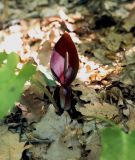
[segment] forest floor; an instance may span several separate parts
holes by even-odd
[[[79,1],[69,2],[62,0],[57,4],[52,1],[42,0],[27,0],[17,1],[9,0],[7,9],[5,7],[5,14],[1,14],[0,31],[0,52],[6,51],[7,53],[14,52],[20,56],[21,63],[32,61],[37,65],[39,71],[35,76],[42,84],[43,86],[48,88],[47,84],[43,83],[44,76],[50,77],[49,65],[50,57],[54,46],[64,31],[68,31],[77,48],[80,62],[79,70],[76,78],[71,85],[73,92],[73,97],[74,101],[72,104],[81,116],[77,117],[70,117],[66,111],[60,116],[55,113],[55,109],[49,99],[44,94],[45,90],[40,88],[35,84],[31,83],[26,84],[21,100],[17,103],[15,108],[12,113],[5,118],[4,123],[0,127],[0,132],[2,143],[0,141],[0,160],[5,160],[11,149],[11,160],[18,160],[21,156],[23,160],[98,160],[100,155],[101,148],[100,133],[100,128],[109,127],[108,122],[112,121],[126,132],[130,132],[135,129],[135,19],[135,1],[98,1],[94,0],[90,1]],[[0,12],[3,13],[3,3],[0,1]],[[53,93],[55,87],[49,87],[50,92]],[[14,151],[14,145],[16,148]],[[7,143],[8,136],[8,144]]]

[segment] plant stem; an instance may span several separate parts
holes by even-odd
[[[57,113],[59,110],[59,109],[54,99],[51,94],[45,86],[36,80],[32,80],[32,82],[36,84],[37,86],[43,90],[45,94],[49,99],[55,108]]]
[[[117,124],[116,124],[112,121],[106,118],[98,116],[86,116],[86,118],[91,118],[100,120],[105,122],[111,125],[112,126],[117,127]]]

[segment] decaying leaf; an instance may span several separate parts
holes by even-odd
[[[21,104],[22,104],[25,109],[26,107],[26,112],[25,110],[24,113],[22,109],[23,118],[24,117],[30,122],[36,122],[40,120],[44,113],[45,105],[44,101],[43,100],[44,95],[44,91],[42,90],[37,86],[33,84],[26,89],[25,90],[21,98]]]
[[[59,139],[62,135],[67,125],[68,127],[69,123],[71,126],[73,125],[74,127],[74,123],[77,121],[74,121],[70,124],[71,120],[68,114],[65,112],[60,116],[58,116],[55,112],[54,106],[50,105],[47,112],[43,118],[41,120],[36,126],[36,131],[34,131],[34,135],[39,137],[43,139],[55,140]],[[75,125],[76,127],[77,129],[77,125]]]
[[[5,126],[0,126],[0,135],[1,139],[0,144],[0,160],[19,160],[21,158],[22,154],[22,153],[25,149],[29,148],[27,145],[25,148],[24,144],[25,146],[25,142],[19,142],[19,136],[18,134],[14,134],[8,131],[8,128]]]
[[[81,114],[85,116],[89,119],[91,119],[93,117],[101,117],[109,119],[113,119],[114,117],[118,116],[118,109],[114,106],[110,104],[106,103],[102,103],[96,102],[93,104],[85,104],[84,107],[80,107],[79,110],[81,113]]]
[[[81,156],[81,152],[79,147],[77,146],[69,147],[69,148],[65,146],[65,144],[59,141],[57,141],[53,143],[52,144],[48,150],[46,156],[47,159],[50,160],[79,160]]]
[[[135,108],[132,108],[130,111],[129,120],[127,121],[127,125],[130,131],[135,130]]]
[[[42,119],[41,122],[36,125],[36,131],[34,131],[34,135],[43,139],[48,139],[53,142],[47,151],[47,153],[43,153],[47,159],[52,160],[66,160],[72,158],[77,158],[79,159],[81,153],[80,150],[80,144],[77,136],[81,134],[81,130],[79,128],[79,124],[75,121],[71,123],[70,124],[71,120],[70,117],[65,112],[61,115],[63,116],[58,116],[55,112],[55,111],[54,107],[50,105],[46,114]]]
[[[114,52],[118,50],[120,46],[122,40],[122,36],[119,34],[112,31],[105,37],[101,37],[100,39],[102,43],[103,42],[107,49],[109,49],[109,50]]]

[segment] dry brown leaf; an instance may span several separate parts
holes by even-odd
[[[94,117],[101,117],[109,119],[112,119],[118,115],[118,109],[114,106],[110,104],[104,102],[104,103],[95,102],[94,104],[89,104],[89,103],[84,105],[84,107],[79,108],[79,110],[85,117],[86,115],[88,119]]]
[[[35,85],[34,84],[32,85],[27,89],[25,90],[23,95],[21,99],[21,104],[26,108],[27,112],[23,112],[23,115],[29,122],[38,121],[40,120],[44,113],[44,107],[45,103],[43,102],[43,98],[44,94],[43,90],[42,90]]]
[[[18,134],[14,134],[8,131],[8,128],[5,126],[0,126],[0,135],[1,139],[0,144],[0,160],[19,160],[21,158],[22,154],[22,152],[28,147],[24,147],[25,143],[26,142],[19,142],[19,136]]]

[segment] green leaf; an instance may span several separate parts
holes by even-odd
[[[101,137],[102,149],[101,156],[100,160],[135,160],[135,131],[134,131],[129,134],[127,134],[121,130],[115,127],[111,128],[107,128],[102,131]]]
[[[16,68],[18,61],[19,63],[19,57],[14,53],[10,53],[12,54],[7,55],[7,63],[2,65],[0,69],[0,118],[3,118],[13,106],[15,102],[19,100],[20,97],[23,90],[24,85],[26,81],[30,79],[33,74],[35,73],[36,67],[31,64],[25,64],[21,71],[20,71],[19,75],[16,75]]]
[[[0,69],[0,87],[1,89],[1,85],[4,83],[7,83],[10,78],[12,75],[12,74],[16,74],[15,73],[16,66],[19,60],[18,56],[16,54],[12,53],[8,55],[7,56],[7,63],[3,64],[2,65]]]

